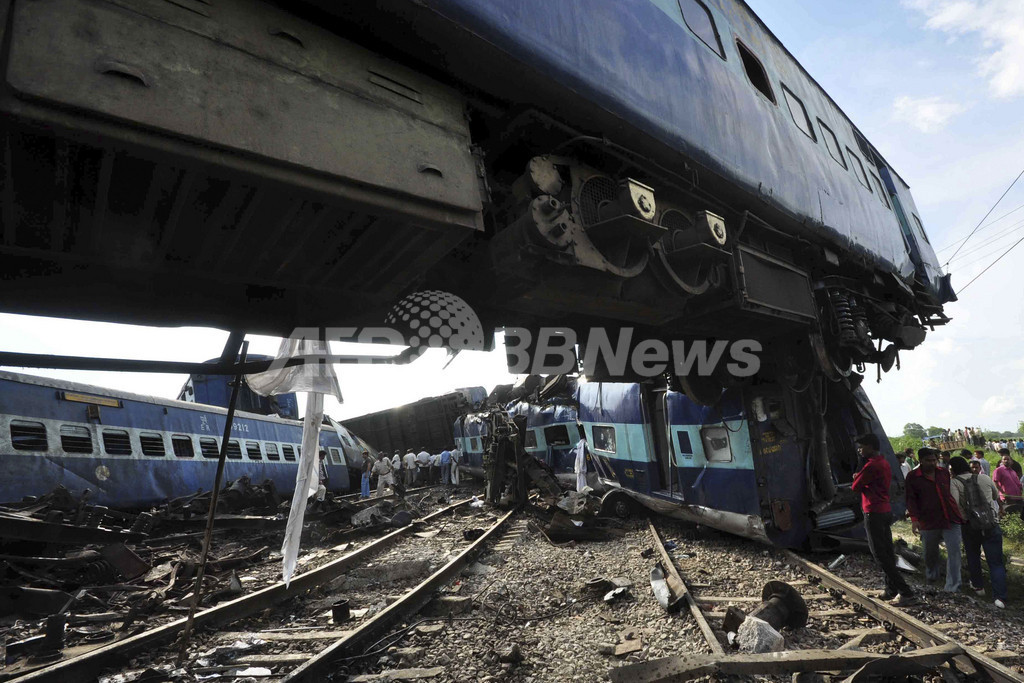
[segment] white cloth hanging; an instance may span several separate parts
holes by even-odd
[[[576,475],[576,488],[577,492],[582,492],[587,485],[586,478],[587,469],[586,464],[586,443],[585,439],[580,439],[575,448],[576,454],[574,470]]]
[[[302,446],[296,474],[296,483],[292,499],[282,547],[282,575],[285,585],[289,585],[296,566],[307,499],[317,493],[319,486],[319,435],[323,417],[323,394],[331,394],[341,402],[342,396],[333,366],[323,363],[304,363],[289,367],[273,368],[265,372],[245,376],[246,383],[256,394],[267,395],[304,391],[308,392],[303,427]],[[280,360],[298,356],[319,356],[328,354],[327,342],[305,338],[282,339],[276,359]]]

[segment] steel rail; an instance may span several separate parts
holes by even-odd
[[[719,656],[724,655],[724,649],[714,633],[705,616],[684,582],[662,542],[659,534],[652,520],[649,520],[650,530],[655,542],[655,546],[658,552],[666,572],[681,592],[681,596],[684,600],[713,654]]]
[[[434,591],[452,579],[501,528],[517,511],[511,510],[503,516],[480,537],[466,548],[454,559],[408,592],[400,599],[361,626],[302,664],[283,678],[281,683],[299,683],[305,681],[323,680],[332,664],[399,620],[415,614],[432,599]]]
[[[994,680],[1001,683],[1024,683],[1024,678],[998,662],[984,655],[976,649],[960,643],[935,628],[884,602],[871,597],[857,587],[816,564],[790,551],[785,551],[787,558],[820,579],[824,585],[844,594],[846,600],[860,606],[876,619],[894,624],[918,644],[926,647],[944,644],[957,644],[964,650],[966,656],[975,667],[980,667]]]
[[[300,595],[338,576],[343,572],[359,564],[363,557],[385,547],[414,526],[410,525],[398,529],[342,557],[294,578],[287,587],[282,581],[253,593],[199,612],[194,616],[195,628],[231,622],[254,614],[270,606]],[[102,646],[83,654],[28,673],[12,680],[18,683],[65,683],[69,680],[83,680],[107,667],[117,664],[119,660],[148,648],[173,641],[186,624],[186,617],[115,642]],[[430,514],[418,521],[430,521],[469,503],[473,499],[465,499]]]

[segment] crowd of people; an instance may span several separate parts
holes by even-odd
[[[981,561],[982,551],[988,565],[994,606],[1004,610],[1008,598],[1000,520],[1011,514],[1021,514],[1024,518],[1020,463],[1013,458],[1008,447],[999,448],[1000,462],[990,475],[990,465],[981,450],[956,452],[925,447],[918,450],[916,467],[912,448],[897,454],[905,483],[907,514],[911,521],[913,532],[921,537],[926,583],[940,582],[942,571],[939,544],[945,544],[947,552],[944,591],[954,593],[960,591],[962,578],[962,556],[966,557],[970,589],[980,596],[985,594]],[[885,576],[886,588],[882,597],[899,606],[916,603],[919,599],[897,568],[891,533],[892,513],[889,495],[892,474],[888,462],[880,453],[878,436],[866,433],[855,440],[864,462],[853,480],[853,490],[861,494],[869,548]]]
[[[425,486],[430,484],[459,485],[459,468],[463,455],[460,449],[454,447],[446,448],[439,453],[431,454],[425,447],[421,447],[418,453],[411,449],[403,456],[400,450],[396,450],[392,456],[383,453],[373,456],[367,451],[363,451],[363,465],[361,481],[361,498],[370,498],[371,480],[376,479],[376,497],[384,497],[388,489],[400,493],[415,485]]]

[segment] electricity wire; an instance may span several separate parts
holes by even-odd
[[[1024,208],[1024,204],[1022,204],[984,225],[979,230],[979,232],[989,228],[1008,216]],[[935,252],[938,254],[948,250],[960,243],[966,241],[967,237],[965,237],[954,241],[939,249]]]
[[[979,278],[1000,260],[1008,254],[1013,249],[1022,242],[1024,242],[1024,237],[1022,237],[990,264],[986,267],[962,288],[959,290],[958,295],[964,291],[967,287]]]
[[[978,224],[965,239],[950,258],[951,261],[968,241],[978,230],[991,213],[1022,176],[1024,176],[1024,169],[1023,169],[1000,197],[979,222]],[[947,260],[946,265],[948,266],[949,262]]]

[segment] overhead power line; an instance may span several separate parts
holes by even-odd
[[[994,225],[1003,219],[1016,212],[1024,208],[1024,204],[1022,204],[983,225],[979,230],[979,232]],[[952,248],[965,241],[969,237],[964,237],[950,243],[936,251],[936,255]]]
[[[961,262],[967,257],[978,252],[1003,240],[1017,232],[1024,228],[1024,220],[1012,224],[1003,230],[993,235],[980,242],[976,243],[970,248],[963,251],[954,259],[950,259],[950,263],[955,264]]]
[[[990,264],[986,267],[977,275],[956,293],[959,295],[976,280],[1010,252],[1013,249],[1022,242],[1024,242],[1024,237],[1020,238]]]
[[[1024,176],[1024,169],[1023,169],[1000,197],[979,222],[946,263],[947,267],[949,263],[956,255],[979,228],[1021,177]]]

